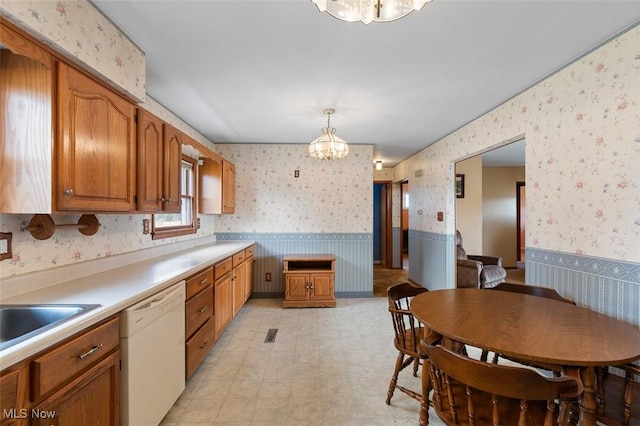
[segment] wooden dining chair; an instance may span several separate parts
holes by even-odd
[[[410,303],[413,297],[428,291],[426,288],[416,286],[406,282],[390,286],[387,290],[388,304],[392,319],[394,331],[394,345],[398,351],[394,372],[390,382],[385,404],[389,405],[395,388],[419,401],[422,401],[422,395],[429,392],[417,392],[406,387],[398,385],[398,374],[408,366],[413,365],[413,376],[417,376],[420,362],[425,357],[417,352],[420,339],[425,338],[425,329],[414,317],[410,308]],[[428,334],[427,341],[432,344],[439,340],[440,336],[433,334]]]
[[[426,364],[429,369],[433,390],[432,403],[434,410],[447,425],[501,425],[536,426],[567,425],[569,420],[569,408],[582,392],[583,387],[577,370],[572,370],[560,377],[549,378],[527,368],[499,365],[473,359],[452,351],[440,345],[435,346],[424,343],[420,345],[420,351],[427,354]]]
[[[531,295],[559,301],[576,305],[573,300],[563,297],[554,289],[546,287],[531,285],[516,284],[514,283],[504,282],[498,284],[490,290],[499,290]]]
[[[640,425],[640,384],[638,381],[640,378],[640,366],[633,364],[624,364],[626,365],[614,366],[623,374],[621,375],[610,373],[608,367],[602,367],[597,369],[596,382],[596,399],[597,403],[596,414],[596,420],[600,423],[609,426],[621,426]]]

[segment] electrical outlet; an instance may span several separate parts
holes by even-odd
[[[300,174],[300,171],[299,170],[295,170],[294,172],[294,176],[295,178],[299,178]]]
[[[0,260],[8,259],[12,258],[12,249],[11,245],[12,239],[12,233],[0,233]]]
[[[265,277],[265,281],[267,282],[271,282],[272,278],[271,274],[270,272],[266,272]]]

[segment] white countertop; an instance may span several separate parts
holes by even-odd
[[[106,318],[123,310],[139,301],[160,291],[206,267],[214,264],[253,244],[253,241],[221,241],[142,261],[79,278],[2,300],[2,304],[100,304],[101,306],[36,336],[0,351],[0,371],[33,355]]]

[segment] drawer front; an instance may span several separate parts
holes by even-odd
[[[245,258],[248,258],[253,256],[254,254],[254,245],[251,246],[245,249]]]
[[[211,348],[214,343],[214,319],[212,318],[204,324],[194,336],[186,342],[186,378],[189,378],[200,364]]]
[[[189,278],[186,282],[186,298],[187,300],[197,294],[203,289],[208,286],[213,284],[213,268],[210,267]]]
[[[245,252],[244,250],[237,253],[233,256],[233,268],[237,267],[240,264],[245,260]]]
[[[216,281],[218,279],[227,273],[231,271],[232,267],[232,258],[230,257],[216,264],[214,268],[215,270],[215,277]]]
[[[70,340],[34,359],[31,364],[32,377],[31,388],[31,399],[35,400],[98,362],[106,355],[119,346],[119,317],[116,317],[88,331],[80,333]]]
[[[187,339],[203,324],[213,316],[213,287],[209,285],[185,304],[185,335]]]

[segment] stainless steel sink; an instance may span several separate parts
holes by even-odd
[[[0,305],[0,351],[11,346],[37,335],[100,306],[99,304],[43,304],[41,305]]]

